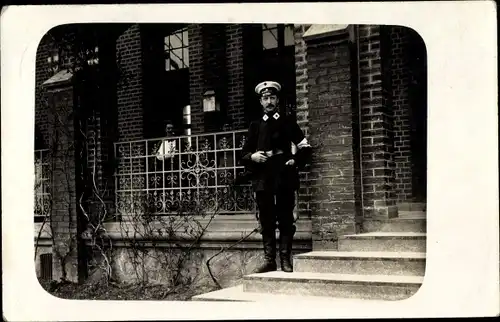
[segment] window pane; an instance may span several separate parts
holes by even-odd
[[[169,36],[165,36],[167,37],[164,37],[164,49],[166,52],[169,48],[168,43],[169,45]]]
[[[277,28],[277,24],[263,24],[262,27],[264,29],[268,29]]]
[[[183,32],[183,42],[184,46],[188,46],[189,45],[188,32],[189,31],[185,30]]]
[[[181,34],[175,34],[170,37],[170,42],[171,48],[178,48],[182,47]]]
[[[263,45],[264,49],[270,49],[275,48],[278,46],[277,35],[277,30],[266,30],[264,31],[263,32]]]
[[[189,51],[187,47],[183,48],[183,55],[184,63],[184,67],[189,67]]]
[[[171,64],[177,68],[174,69],[176,69],[182,68],[182,49],[175,49],[170,52],[170,57],[172,61]]]
[[[286,46],[290,46],[294,45],[294,26],[292,25],[287,25],[286,27],[285,25],[284,37],[285,37],[284,41],[284,45]]]
[[[165,60],[165,69],[166,71],[170,71],[171,67],[170,64],[170,60],[171,59],[167,58]]]

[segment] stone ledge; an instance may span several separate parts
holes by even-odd
[[[313,40],[318,40],[322,38],[339,36],[348,33],[348,24],[317,24],[311,26],[303,35],[303,39],[307,42]]]
[[[179,244],[189,244],[193,242],[193,236],[185,232],[183,228],[176,231],[174,236],[167,236],[161,224],[157,222],[150,224],[149,228],[151,232],[144,236],[144,229],[134,228],[134,223],[130,222],[112,222],[110,223],[105,223],[104,227],[114,245],[127,247],[132,239],[138,241],[146,247],[152,247],[153,243],[158,247],[175,247]],[[214,218],[197,245],[198,248],[217,248],[230,246],[242,239],[258,227],[254,214],[243,214],[245,215],[221,216]],[[297,231],[294,237],[294,249],[310,249],[312,241],[312,231],[311,220],[308,218],[299,218],[296,224]],[[243,241],[231,248],[258,249],[262,249],[262,237],[259,232],[255,232]],[[203,226],[209,223],[207,218],[198,218],[198,222]],[[84,235],[83,238],[89,243],[89,237]],[[128,229],[128,236],[124,229]],[[161,229],[162,233],[158,233],[158,229]],[[275,237],[279,237],[278,230]],[[136,235],[133,237],[134,231]]]

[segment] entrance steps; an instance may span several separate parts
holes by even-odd
[[[363,225],[363,233],[340,236],[337,251],[316,251],[295,255],[293,259],[294,273],[278,271],[244,276],[242,284],[234,287],[196,296],[192,300],[210,301],[268,301],[294,299],[312,299],[338,301],[390,301],[407,299],[417,292],[423,281],[425,271],[426,229],[425,213],[421,209],[407,210],[400,218],[366,221]]]

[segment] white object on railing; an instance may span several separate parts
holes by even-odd
[[[174,140],[164,140],[161,144],[157,152],[156,153],[156,158],[161,161],[167,159],[171,158],[174,156],[176,148],[176,141]]]

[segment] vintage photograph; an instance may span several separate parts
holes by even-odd
[[[83,23],[56,26],[45,34],[37,49],[35,104],[34,261],[39,282],[49,294],[68,299],[206,301],[272,301],[274,297],[354,299],[364,301],[393,301],[411,298],[422,286],[426,263],[427,152],[427,47],[419,34],[410,28],[393,25],[259,24]]]

